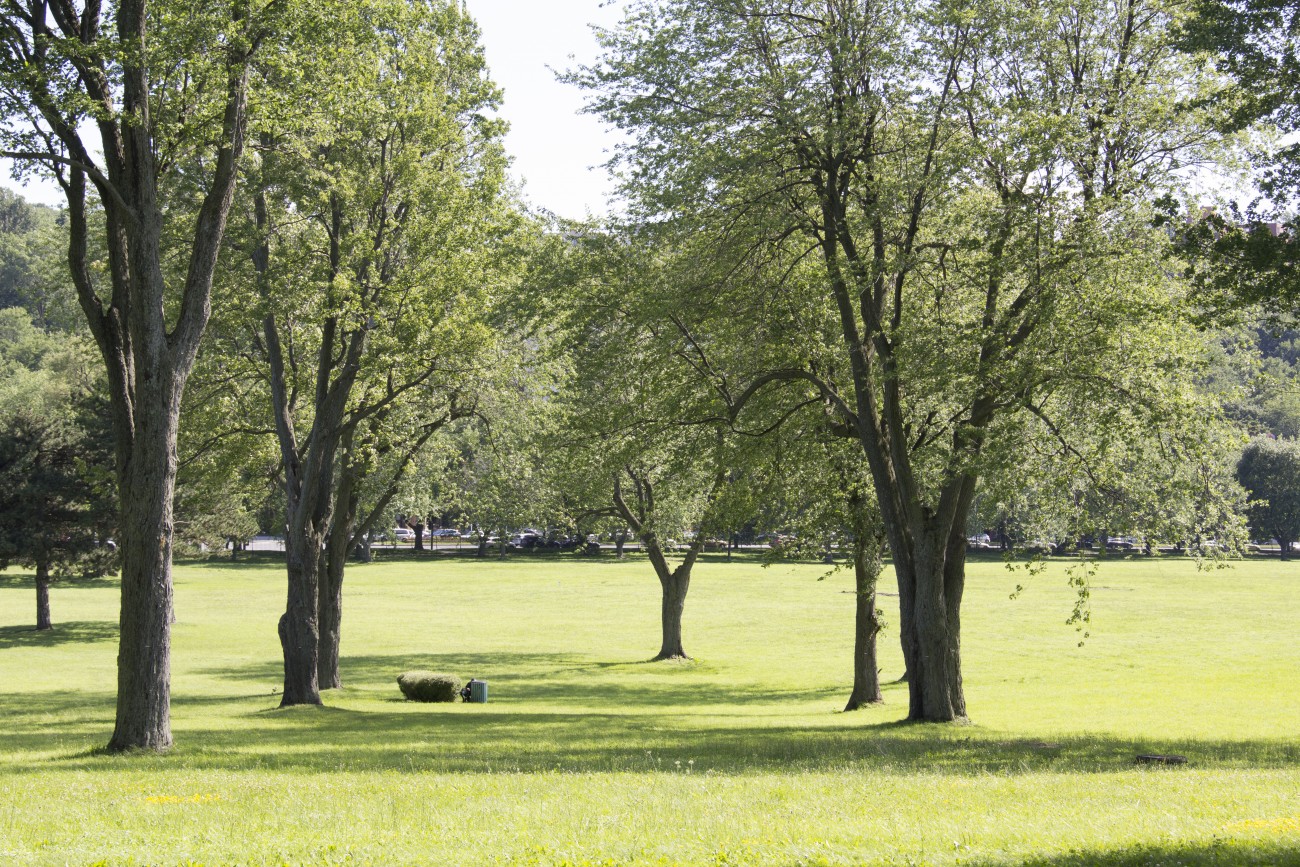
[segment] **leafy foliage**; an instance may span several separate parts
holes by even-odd
[[[1259,536],[1276,538],[1281,544],[1283,560],[1291,557],[1290,544],[1300,539],[1300,444],[1293,440],[1257,438],[1245,448],[1237,466],[1237,477],[1250,494],[1249,515],[1251,527]]]
[[[112,463],[112,448],[93,371],[92,349],[84,341],[45,334],[34,327],[24,309],[0,309],[0,562],[15,562],[35,566],[42,577],[77,573],[99,575],[116,568],[114,552],[108,544],[113,532],[116,502]]]

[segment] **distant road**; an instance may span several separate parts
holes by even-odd
[[[246,550],[253,551],[276,551],[281,552],[285,551],[283,539],[277,537],[267,536],[256,536],[246,545]]]
[[[285,548],[283,538],[270,536],[254,536],[244,550],[267,552],[283,552]],[[447,552],[475,549],[475,545],[465,540],[449,541],[445,539],[426,540],[425,549],[432,552]],[[371,546],[376,549],[387,550],[394,548],[394,542],[376,542]],[[624,547],[624,551],[631,552],[641,551],[639,543],[627,543]],[[411,542],[397,545],[399,550],[413,550],[415,545]],[[616,546],[610,542],[601,545],[603,551],[613,552]]]

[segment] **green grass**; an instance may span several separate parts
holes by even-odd
[[[269,563],[178,566],[173,654],[173,751],[166,756],[100,754],[113,720],[117,590],[113,582],[54,586],[52,634],[33,633],[34,595],[29,574],[0,572],[0,864],[766,864],[1300,865],[1300,565],[1258,561],[1207,573],[1176,559],[1106,561],[1094,581],[1092,635],[1083,646],[1066,620],[1073,602],[1059,563],[1033,579],[992,562],[971,564],[963,634],[969,726],[905,726],[906,686],[890,683],[883,706],[845,715],[853,599],[847,572],[823,581],[824,567],[703,562],[691,589],[685,624],[690,663],[645,663],[658,646],[658,586],[646,562],[562,560],[396,562],[351,568],[345,590],[343,690],[326,694],[327,707],[277,710],[281,658],[274,628],[285,597],[283,570]],[[431,705],[402,702],[394,677],[415,667],[489,680],[488,705]],[[902,672],[895,628],[881,636],[883,677],[891,682]],[[1137,768],[1138,752],[1175,752],[1189,756],[1185,768]]]

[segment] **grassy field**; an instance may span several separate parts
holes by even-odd
[[[36,634],[30,575],[0,572],[0,865],[359,864],[767,864],[1170,865],[1300,864],[1300,563],[1252,562],[1209,573],[1174,559],[1106,561],[1093,581],[1093,633],[1084,645],[1065,621],[1073,601],[1060,564],[1031,579],[994,562],[972,564],[963,634],[970,726],[905,726],[906,686],[890,684],[882,707],[841,714],[850,675],[852,577],[813,566],[701,563],[686,608],[687,663],[644,663],[658,646],[658,586],[646,562],[564,560],[397,562],[351,568],[345,593],[343,690],[327,694],[327,707],[277,710],[280,666],[275,626],[284,598],[284,571],[272,564],[179,565],[173,656],[173,751],[165,756],[102,756],[113,718],[117,589],[112,581],[53,588],[54,632]],[[429,668],[490,681],[487,705],[421,705],[402,702],[394,678],[409,668]],[[1136,752],[1183,753],[1190,763],[1178,768],[1135,768]],[[884,679],[901,674],[896,629],[882,635]]]

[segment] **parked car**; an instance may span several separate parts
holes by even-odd
[[[542,538],[540,535],[534,532],[522,532],[514,536],[509,540],[512,547],[523,549],[531,549],[537,547],[541,544]]]
[[[453,528],[445,528],[432,531],[431,537],[442,538],[460,538],[460,534],[459,531]]]
[[[413,542],[415,539],[415,533],[413,529],[399,527],[392,530],[392,536],[399,542]]]

